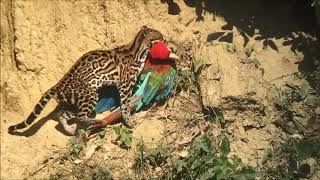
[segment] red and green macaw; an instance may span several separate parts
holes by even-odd
[[[180,58],[178,56],[170,51],[164,42],[160,41],[153,45],[150,51],[148,59],[146,60],[144,68],[140,75],[138,80],[136,89],[137,89],[131,99],[132,107],[133,107],[132,111],[136,112],[140,111],[143,107],[150,105],[154,101],[158,102],[167,98],[171,91],[174,86],[174,80],[177,73],[174,60],[178,60]],[[112,113],[99,122],[95,122],[90,128],[103,127],[109,124],[113,123],[121,118],[121,111],[119,106],[116,102],[114,96],[110,95],[110,96],[103,98],[99,100],[96,106],[96,113],[100,113],[111,109],[118,106]]]

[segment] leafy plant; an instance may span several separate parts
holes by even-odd
[[[237,49],[235,44],[230,44],[232,45],[228,44],[225,46],[227,47],[227,51],[233,53],[234,53],[238,50]]]
[[[105,137],[107,130],[108,129],[104,129],[98,133],[97,140],[98,138],[97,144],[97,148],[101,148],[102,146],[105,142]]]
[[[79,156],[81,151],[86,147],[87,139],[85,137],[85,131],[81,130],[79,130],[79,135],[77,136],[72,136],[69,140],[70,144],[69,145],[68,151],[62,156],[61,160],[69,160],[69,159],[73,160]]]
[[[153,149],[147,150],[142,139],[141,139],[137,145],[138,149],[138,153],[135,158],[133,168],[138,172],[142,172],[148,170],[150,166],[151,167],[154,168],[159,167],[166,164],[169,157],[170,156],[169,151],[167,147],[163,145],[160,145]]]
[[[302,101],[307,97],[308,93],[308,86],[305,84],[300,85],[302,86],[296,86],[290,89],[284,90],[282,90],[278,88],[276,88],[277,94],[275,99],[275,103],[279,110],[286,111],[290,111],[291,113],[295,113],[294,112],[292,108],[292,103],[294,102],[298,102]]]
[[[193,62],[192,67],[193,77],[194,75],[196,79],[199,75],[200,75],[202,71],[211,65],[212,64],[206,64],[204,60],[202,58],[198,58]],[[196,81],[192,82],[195,83],[196,83]]]
[[[117,141],[120,141],[120,147],[128,149],[129,148],[131,148],[133,135],[132,136],[132,132],[126,128],[124,128],[121,126],[117,126],[113,128],[115,132],[118,136]]]
[[[201,58],[197,58],[199,59],[196,59],[193,66],[194,66],[194,71],[197,75],[201,69],[204,65],[204,60]]]
[[[104,167],[101,167],[97,166],[99,167],[94,167],[91,171],[91,178],[89,179],[96,180],[109,180],[107,179],[111,180],[112,178],[112,173],[109,169]]]
[[[161,145],[151,150],[148,154],[146,158],[148,161],[148,162],[153,168],[158,167],[167,163],[167,158],[170,156],[169,151],[167,147],[163,145]]]
[[[198,82],[198,79],[202,71],[210,66],[212,64],[205,64],[205,63],[204,59],[200,58],[197,58],[197,59],[193,61],[190,69],[188,69],[178,70],[177,73],[175,80],[176,88],[175,86],[175,91],[178,92],[182,91],[182,90],[186,91],[188,90],[194,92],[198,92],[197,86]]]
[[[264,69],[261,64],[261,62],[256,58],[255,57],[252,61],[252,62],[255,66],[256,68],[262,71],[262,74],[264,74]]]
[[[311,157],[314,158],[319,158],[320,156],[319,150],[320,146],[320,137],[314,138],[306,138],[299,140],[292,139],[287,143],[281,145],[273,150],[270,150],[266,157],[264,159],[262,163],[261,178],[266,179],[270,178],[279,179],[297,179],[304,175],[299,173],[299,165],[301,161]]]
[[[49,180],[57,180],[61,178],[57,175],[51,174],[49,176]]]
[[[176,84],[175,91],[175,92],[186,91],[189,89],[193,89],[194,91],[195,87],[194,82],[195,82],[195,78],[192,72],[193,71],[187,70],[178,70],[177,73],[175,80],[175,86]]]
[[[250,57],[253,51],[253,48],[246,48],[245,47],[244,52],[247,57]]]
[[[227,158],[230,151],[230,144],[229,140],[225,136],[222,140],[218,149],[214,148],[209,137],[204,136],[197,139],[191,144],[189,152],[189,156],[184,159],[176,158],[178,157],[173,158],[173,163],[167,170],[165,174],[166,179],[252,179],[256,176],[256,172],[250,167],[244,165],[238,157],[234,156],[231,158]]]
[[[145,159],[146,152],[146,148],[142,139],[141,139],[137,145],[138,150],[138,154],[136,156],[134,160],[134,164],[133,167],[135,171],[139,173],[147,170],[148,166],[148,163],[146,157]]]

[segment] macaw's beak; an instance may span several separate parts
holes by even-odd
[[[169,59],[175,60],[176,61],[181,60],[179,56],[172,52],[170,52]]]

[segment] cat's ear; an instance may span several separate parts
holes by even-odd
[[[144,37],[146,37],[150,31],[150,28],[146,26],[143,26],[142,29],[143,29],[143,33]]]

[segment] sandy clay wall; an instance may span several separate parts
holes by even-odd
[[[91,50],[100,49],[111,49],[130,42],[141,26],[146,25],[159,30],[170,39],[182,44],[191,43],[195,59],[201,58],[208,67],[200,76],[199,82],[203,97],[203,102],[206,107],[216,107],[226,105],[231,102],[223,98],[253,95],[253,99],[260,101],[259,105],[253,104],[251,106],[259,106],[268,107],[266,83],[278,77],[292,73],[298,70],[297,62],[303,60],[303,54],[298,51],[294,52],[287,46],[282,45],[284,40],[280,37],[276,38],[272,37],[277,49],[265,47],[262,40],[255,40],[251,36],[245,46],[255,49],[251,55],[257,58],[263,64],[264,74],[252,64],[247,64],[243,50],[246,39],[243,35],[243,31],[235,25],[227,30],[224,29],[230,19],[212,12],[199,9],[194,5],[186,3],[181,0],[176,1],[174,5],[159,1],[101,0],[61,0],[57,1],[41,0],[1,0],[1,82],[0,86],[1,102],[1,179],[25,177],[30,168],[36,165],[44,156],[65,145],[67,137],[55,129],[57,122],[51,121],[44,123],[41,127],[25,136],[12,136],[7,133],[7,127],[22,120],[30,113],[32,108],[44,92],[56,83],[82,54]],[[273,124],[264,125],[262,130],[253,129],[245,132],[244,127],[251,126],[260,127],[244,117],[238,116],[238,126],[234,126],[233,132],[240,135],[234,138],[233,151],[238,153],[245,161],[254,163],[256,151],[261,158],[264,149],[268,147],[270,140],[278,130]],[[219,32],[232,38],[231,43],[214,40],[210,40],[211,34]],[[267,108],[266,112],[271,114],[261,117],[264,122],[272,121],[273,108]],[[225,116],[226,120],[235,121],[232,107]],[[49,112],[55,107],[55,102],[50,102],[44,114]],[[255,33],[259,34],[258,29]]]

